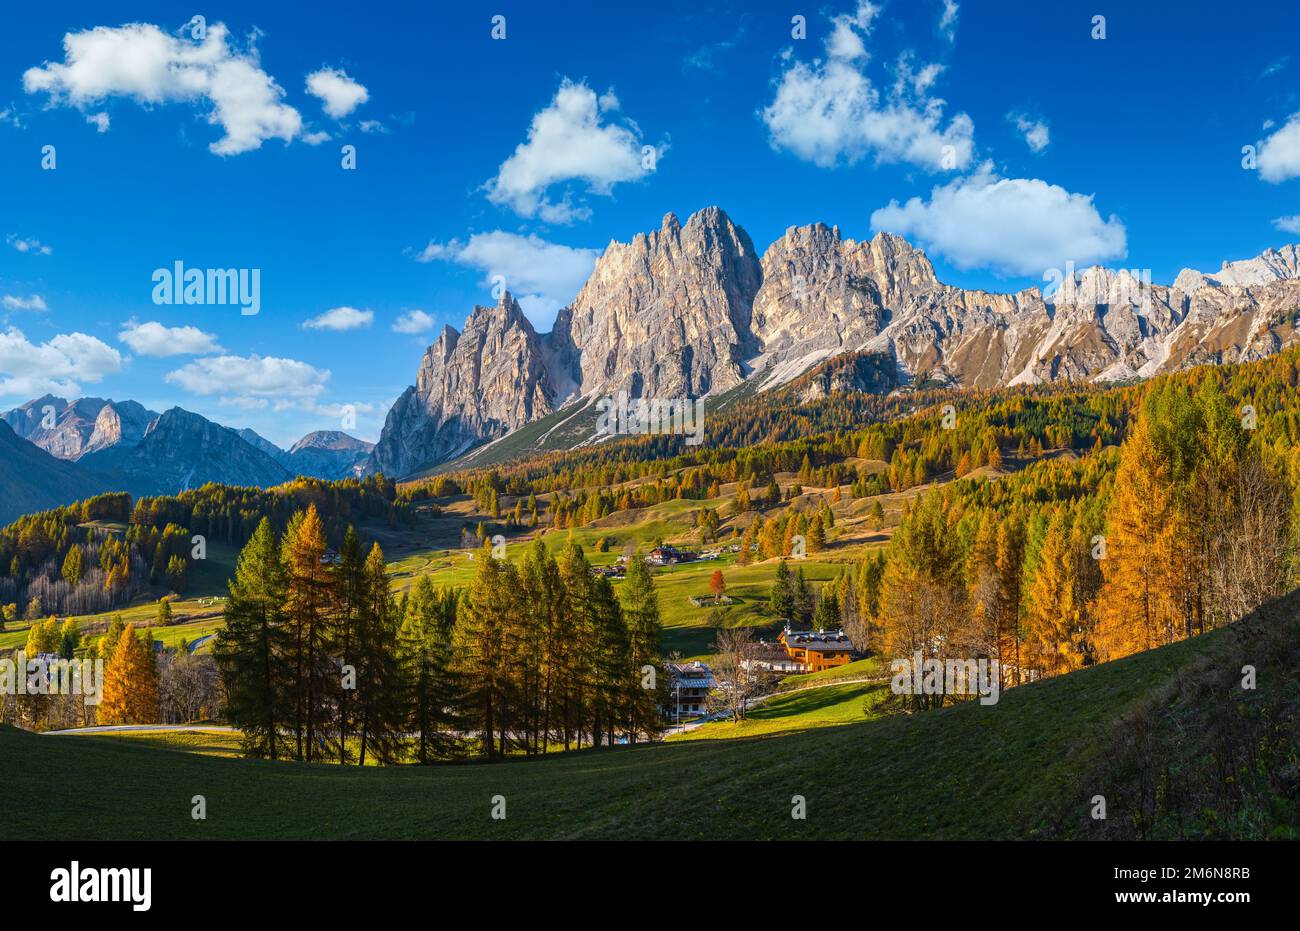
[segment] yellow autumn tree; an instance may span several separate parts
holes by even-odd
[[[1036,661],[1045,675],[1058,675],[1079,668],[1084,662],[1078,638],[1080,607],[1076,599],[1076,562],[1070,541],[1070,530],[1062,507],[1052,517],[1045,536],[1038,566],[1028,593],[1028,631]]]
[[[128,624],[105,668],[102,698],[97,714],[97,724],[142,724],[157,723],[159,718],[158,680],[156,671],[150,652],[151,647],[135,634],[134,625]]]
[[[1177,640],[1181,625],[1176,596],[1186,533],[1183,516],[1177,502],[1170,461],[1161,455],[1151,435],[1150,418],[1140,417],[1123,447],[1108,522],[1103,565],[1104,583],[1098,602],[1096,645],[1100,660],[1110,660]]]

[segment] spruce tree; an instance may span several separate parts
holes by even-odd
[[[629,560],[621,591],[623,610],[629,638],[629,662],[635,687],[631,696],[629,712],[629,737],[634,742],[641,734],[651,739],[659,734],[662,724],[661,708],[666,706],[668,678],[662,667],[662,629],[657,595],[649,568],[639,553],[635,553]],[[654,687],[647,687],[644,671],[647,666],[654,672],[649,681]]]
[[[795,625],[795,599],[788,564],[783,558],[777,565],[775,579],[771,588],[769,600],[769,609],[777,616],[793,626]]]
[[[338,701],[339,763],[347,763],[353,758],[348,738],[355,732],[353,701],[357,688],[348,688],[350,684],[360,688],[358,669],[358,638],[363,614],[369,606],[365,564],[359,539],[353,527],[348,526],[339,555],[339,560],[334,576],[334,621],[333,638],[337,645],[340,661],[345,674],[349,669],[354,673],[355,682],[344,682],[340,688]]]
[[[334,586],[330,571],[324,562],[326,547],[323,525],[314,503],[306,511],[294,514],[282,542],[283,559],[286,575],[285,615],[287,627],[292,637],[291,655],[294,707],[295,757],[311,761],[329,756],[331,706],[337,698],[341,681],[333,657],[335,646],[332,636],[332,602]]]
[[[452,661],[451,627],[445,623],[442,601],[428,576],[421,576],[415,584],[408,600],[399,639],[399,651],[406,687],[406,728],[415,734],[414,756],[418,763],[428,764],[455,756],[459,748],[457,736],[461,721],[456,708],[459,692]]]
[[[285,578],[278,542],[268,519],[263,518],[240,554],[225,607],[225,625],[217,634],[213,653],[227,693],[227,708],[231,722],[241,730],[246,754],[277,759],[283,754],[279,728],[293,721],[288,701],[292,684],[286,658],[293,647],[284,624]]]
[[[476,555],[476,569],[467,594],[460,603],[453,641],[454,666],[462,685],[459,706],[468,728],[478,734],[482,751],[490,758],[504,755],[511,688],[509,658],[507,647],[509,632],[514,625],[519,587],[517,575],[509,564],[494,558],[490,542],[486,542]]]
[[[359,763],[364,767],[368,753],[382,764],[396,763],[401,757],[404,729],[406,684],[403,680],[397,640],[398,629],[395,603],[388,583],[382,551],[376,542],[365,561],[362,589],[365,600],[359,613],[356,634],[357,687],[356,706],[356,721],[360,736]]]

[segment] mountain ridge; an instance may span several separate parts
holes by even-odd
[[[681,223],[669,212],[658,230],[636,234],[629,243],[611,240],[573,302],[560,310],[550,333],[538,334],[507,291],[494,308],[474,307],[462,332],[446,325],[422,359],[416,384],[408,387],[392,410],[364,471],[403,477],[441,464],[577,404],[615,395],[667,399],[716,395],[753,381],[762,392],[788,383],[837,356],[861,356],[853,368],[809,387],[809,391],[868,390],[886,393],[922,382],[980,388],[1067,381],[1115,381],[1194,366],[1264,358],[1300,341],[1300,248],[1290,245],[1229,263],[1212,275],[1185,268],[1170,286],[1151,284],[1149,273],[1095,267],[1057,271],[1058,287],[1046,296],[1040,287],[1002,293],[944,285],[924,251],[888,231],[858,242],[823,222],[791,227],[759,256],[748,234],[719,207],[705,207]]]

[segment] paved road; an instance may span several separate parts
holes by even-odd
[[[195,640],[188,645],[189,649],[189,653],[193,654],[206,642],[214,638],[217,634],[209,634]]]

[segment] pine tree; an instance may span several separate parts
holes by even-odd
[[[363,615],[370,607],[365,564],[359,539],[353,527],[349,526],[345,534],[334,576],[334,612],[332,638],[337,645],[341,666],[344,672],[352,671],[354,681],[345,681],[339,691],[338,702],[339,763],[348,763],[352,757],[349,739],[356,729],[354,699],[361,682],[358,671],[359,631],[364,622]]]
[[[592,589],[595,627],[593,639],[594,670],[596,687],[592,728],[593,744],[599,746],[603,737],[606,744],[613,745],[617,734],[626,733],[629,725],[631,701],[634,689],[639,688],[640,677],[632,675],[628,629],[619,603],[609,578],[601,576],[593,580]]]
[[[801,565],[796,572],[793,585],[794,607],[794,613],[801,625],[810,625],[815,605],[815,599],[804,573],[803,567]]]
[[[293,645],[283,621],[286,585],[279,544],[268,520],[264,517],[240,554],[225,607],[225,625],[217,634],[213,653],[227,693],[227,709],[231,722],[242,731],[245,753],[277,760],[282,754],[281,727],[294,721],[289,700],[292,683],[286,659]]]
[[[788,564],[783,558],[777,565],[775,578],[770,591],[769,608],[773,614],[791,624],[795,624],[795,599]]]
[[[532,754],[545,753],[548,747],[554,715],[564,693],[567,659],[571,651],[572,621],[568,611],[567,595],[561,580],[558,566],[542,539],[534,540],[525,555],[520,573],[524,601],[527,607],[524,613],[525,621],[513,650],[519,658],[522,672],[521,702],[527,751]]]
[[[421,576],[416,582],[407,603],[399,639],[400,653],[407,687],[407,729],[415,734],[415,759],[423,765],[455,756],[459,748],[457,733],[462,724],[456,710],[459,691],[452,665],[451,627],[447,625],[443,612],[443,605],[428,576]]]
[[[116,614],[110,623],[104,635],[98,642],[96,646],[96,655],[106,661],[112,656],[126,626],[122,614]]]
[[[812,625],[815,630],[837,630],[841,628],[841,617],[838,598],[833,588],[829,585],[824,586],[819,598],[814,612]]]
[[[390,764],[400,760],[403,743],[406,691],[398,649],[396,607],[387,578],[382,550],[376,542],[372,547],[364,565],[363,591],[365,596],[356,631],[357,685],[356,719],[360,738],[358,763],[364,767],[368,753],[381,764]]]
[[[814,553],[824,551],[826,543],[826,536],[822,516],[819,512],[813,519],[808,533],[808,551]]]
[[[62,567],[62,577],[71,586],[75,588],[82,578],[82,548],[74,544],[68,551]]]
[[[326,546],[323,525],[314,503],[304,512],[298,512],[291,519],[282,542],[283,558],[286,574],[285,614],[287,627],[293,641],[291,651],[294,709],[295,757],[309,761],[330,757],[330,710],[342,683],[333,659],[332,614],[333,579],[324,561]]]
[[[69,660],[73,659],[76,651],[80,647],[81,637],[77,622],[71,616],[65,620],[60,632],[60,639],[59,654],[61,658]]]
[[[490,543],[485,543],[476,556],[474,577],[460,606],[454,633],[453,650],[455,669],[463,687],[459,704],[468,728],[478,734],[482,750],[489,758],[504,755],[510,709],[511,689],[508,644],[509,632],[516,625],[517,601],[520,585],[512,566],[493,557]]]
[[[629,662],[636,687],[631,696],[629,715],[629,734],[633,743],[642,734],[652,739],[660,733],[662,717],[659,710],[666,705],[667,678],[662,669],[662,631],[657,593],[648,567],[638,553],[630,559],[621,591],[624,617],[627,625],[629,641]],[[653,687],[648,687],[644,678],[646,666],[655,672],[649,680]]]

